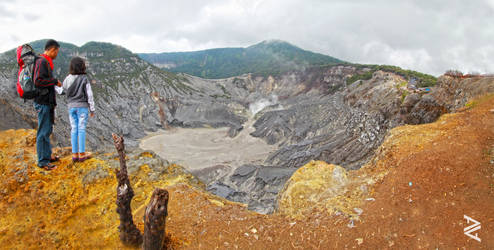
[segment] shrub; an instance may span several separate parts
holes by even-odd
[[[426,74],[411,70],[406,70],[396,66],[386,65],[363,65],[355,64],[351,66],[353,66],[358,69],[362,69],[366,68],[370,70],[364,73],[355,75],[351,77],[347,78],[347,84],[351,84],[357,80],[367,80],[371,78],[374,72],[379,70],[396,74],[402,76],[405,80],[409,81],[414,77],[417,81],[417,87],[430,87],[434,86],[437,82],[437,78],[431,75]]]

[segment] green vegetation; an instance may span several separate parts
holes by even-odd
[[[430,87],[435,85],[437,81],[437,78],[431,75],[426,74],[411,70],[406,70],[396,66],[386,65],[369,65],[353,64],[349,64],[359,69],[370,69],[367,72],[360,74],[355,75],[347,79],[347,84],[350,84],[358,80],[368,80],[372,78],[372,74],[377,71],[380,70],[385,72],[389,72],[394,73],[403,77],[408,81],[414,78],[418,82],[417,87]]]
[[[371,79],[374,72],[375,71],[368,71],[366,72],[361,74],[357,74],[350,76],[352,77],[347,78],[346,83],[349,84],[356,82],[354,81],[363,80],[367,80]]]
[[[407,95],[408,97],[409,93],[407,90],[404,90],[401,95],[401,103],[403,103],[406,97]]]
[[[209,96],[215,99],[222,98],[228,99],[231,99],[231,96],[223,94],[223,95],[214,94]]]
[[[120,58],[129,58],[133,56],[132,52],[120,46],[109,43],[97,42],[88,42],[79,48],[78,51],[80,53],[89,53],[88,57],[96,57],[103,60],[113,59]],[[91,53],[95,53],[92,56]]]
[[[473,101],[468,101],[465,105],[466,108],[469,109],[475,107],[478,103],[476,101],[472,100]]]
[[[231,95],[226,89],[223,85],[219,84],[218,85],[222,90],[224,94],[224,95],[229,96]]]
[[[347,63],[332,57],[304,50],[283,41],[265,41],[246,48],[229,48],[215,49],[193,52],[150,54],[140,54],[141,57],[160,66],[172,64],[176,65],[171,71],[182,72],[207,78],[222,78],[236,76],[247,73],[251,73],[262,76],[277,75],[293,70],[299,70],[312,67],[326,68],[338,65],[342,65],[355,67],[360,73],[347,78],[347,85],[359,80],[370,80],[374,72],[380,70],[397,74],[405,78],[406,82],[401,83],[398,88],[412,79],[416,79],[418,87],[434,86],[438,80],[433,76],[410,70],[405,70],[395,66],[383,65],[367,65]],[[61,48],[58,58],[54,61],[58,77],[62,80],[68,73],[68,68],[71,57],[75,55],[80,55],[88,58],[90,65],[88,73],[91,79],[96,79],[99,86],[94,86],[96,91],[104,95],[106,91],[106,86],[115,89],[121,84],[151,84],[148,69],[152,67],[152,73],[172,88],[183,93],[198,91],[184,84],[186,78],[171,72],[161,70],[155,66],[151,66],[139,59],[137,55],[120,46],[109,43],[89,42],[80,47],[69,43],[60,42]],[[15,48],[2,54],[0,67],[4,70],[10,68],[15,69]],[[46,40],[39,40],[30,43],[38,53],[42,53]],[[224,87],[220,86],[224,94],[215,96],[227,98],[231,95]],[[239,78],[233,81],[240,86],[246,85]],[[336,91],[340,86],[335,86],[330,91]]]
[[[408,82],[404,81],[399,84],[395,86],[398,88],[398,89],[403,87],[407,86]]]
[[[342,63],[343,61],[332,57],[304,50],[283,41],[265,41],[258,44],[245,48],[223,48],[192,52],[161,53],[159,54],[137,54],[143,59],[173,72],[181,72],[205,78],[224,78],[236,76],[248,73],[264,76],[273,75],[278,75],[285,72],[315,65],[324,65]],[[171,68],[170,65],[176,65]]]

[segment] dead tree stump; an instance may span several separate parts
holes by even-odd
[[[162,249],[166,249],[166,246],[164,246],[164,239],[165,227],[167,212],[167,206],[169,197],[168,190],[156,188],[153,193],[150,201],[147,205],[144,217],[144,244],[143,248],[146,250]]]
[[[134,195],[134,192],[132,188],[128,177],[126,163],[125,159],[124,144],[124,138],[115,134],[111,134],[113,138],[115,147],[119,155],[120,165],[120,169],[116,169],[116,174],[118,182],[117,191],[117,198],[116,202],[117,206],[117,213],[119,214],[120,220],[119,230],[120,232],[120,240],[125,244],[137,246],[141,245],[143,240],[141,233],[134,224],[132,214],[130,203]]]
[[[120,223],[119,227],[120,235],[120,239],[124,244],[136,246],[143,244],[144,249],[167,249],[164,245],[164,241],[165,225],[167,213],[167,208],[169,197],[168,190],[156,188],[153,193],[151,199],[146,208],[144,219],[145,224],[144,233],[144,238],[139,230],[135,225],[133,221],[132,213],[130,204],[134,195],[128,176],[125,157],[124,144],[124,138],[112,133],[115,147],[119,155],[120,169],[115,170],[118,182],[117,191],[117,212],[120,218]]]

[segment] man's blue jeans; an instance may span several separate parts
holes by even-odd
[[[50,136],[53,130],[53,123],[51,117],[52,113],[49,105],[44,105],[35,103],[34,105],[37,112],[38,118],[38,125],[36,142],[36,146],[38,161],[38,166],[47,166],[50,162],[52,151],[50,140]]]
[[[86,129],[88,118],[89,113],[88,108],[82,107],[76,108],[69,108],[69,118],[71,126],[71,135],[72,153],[85,153]]]

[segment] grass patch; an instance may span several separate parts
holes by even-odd
[[[407,86],[408,82],[404,81],[402,82],[396,86],[398,87],[396,88],[401,88]]]
[[[466,104],[465,102],[465,109],[470,109],[475,107],[482,103],[487,101],[493,98],[494,98],[494,93],[491,93],[478,97],[474,99],[469,100]]]
[[[406,97],[407,95],[408,97],[409,93],[407,90],[404,90],[401,95],[401,102],[403,105],[404,100]]]
[[[386,72],[394,73],[401,76],[406,79],[407,82],[412,79],[416,79],[418,87],[430,87],[435,86],[437,82],[437,78],[431,75],[426,74],[411,70],[406,70],[396,66],[386,65],[374,65],[352,64],[345,64],[347,65],[355,67],[358,69],[370,69],[367,72],[360,74],[355,75],[351,77],[347,78],[347,84],[351,84],[357,80],[367,80],[371,78],[373,73],[380,70]],[[344,63],[340,65],[345,65]]]
[[[478,102],[474,100],[470,100],[472,101],[468,101],[465,105],[466,108],[469,109],[474,107],[478,105]]]
[[[370,80],[372,78],[374,71],[368,71],[366,72],[361,74],[357,74],[350,77],[346,80],[347,85],[349,85],[357,81],[362,80]]]

